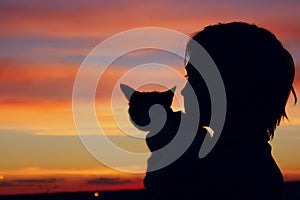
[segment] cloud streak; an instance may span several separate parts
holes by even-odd
[[[46,179],[18,179],[11,181],[12,183],[21,184],[44,184],[55,183],[63,181],[62,179],[48,178]]]
[[[2,187],[6,188],[10,188],[27,187],[44,187],[48,185],[51,185],[60,183],[64,182],[64,179],[49,178],[46,178],[42,179],[19,179],[4,181],[0,182],[0,188]]]
[[[0,34],[11,37],[17,37],[21,34],[26,36],[33,35],[43,37],[63,37],[67,38],[82,37],[93,37],[106,36],[116,31],[141,26],[164,26],[176,28],[182,27],[183,24],[186,27],[192,27],[199,26],[199,24],[217,22],[217,21],[238,19],[237,15],[250,16],[255,19],[259,19],[267,18],[268,14],[273,14],[273,10],[278,11],[277,15],[272,15],[273,20],[278,16],[283,16],[287,19],[296,19],[290,13],[296,13],[298,7],[299,11],[299,3],[292,2],[283,4],[279,2],[273,3],[271,5],[267,3],[255,2],[245,4],[245,2],[224,3],[211,1],[209,3],[196,1],[191,1],[187,3],[169,1],[159,2],[153,2],[119,1],[113,4],[105,2],[84,3],[77,1],[70,3],[65,1],[59,2],[53,2],[47,1],[42,4],[40,2],[30,1],[26,4],[19,4],[6,2],[2,3],[0,11],[1,14],[0,23],[6,27]],[[285,24],[288,20],[280,21],[276,22]]]
[[[134,181],[130,179],[113,178],[95,178],[97,179],[92,179],[88,181],[87,180],[87,184],[90,184],[95,185],[93,184],[100,185],[108,185],[125,184],[131,183]]]

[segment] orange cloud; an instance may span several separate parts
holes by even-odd
[[[142,185],[144,174],[130,174],[118,172],[114,170],[106,170],[101,168],[95,169],[73,170],[75,169],[61,169],[47,170],[38,168],[32,168],[13,170],[0,170],[0,174],[2,174],[2,178],[0,181],[0,187],[5,188],[5,190],[0,190],[0,195],[9,194],[28,194],[56,192],[95,191],[130,189],[142,189],[144,185]],[[28,187],[32,188],[29,193]]]

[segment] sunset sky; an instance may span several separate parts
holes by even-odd
[[[256,24],[273,32],[293,56],[296,66],[296,78],[294,86],[300,97],[300,2],[295,0],[246,1],[196,1],[182,1],[176,0],[142,2],[126,0],[104,1],[75,1],[1,0],[0,5],[0,157],[0,194],[36,193],[44,192],[128,189],[142,188],[143,173],[134,174],[117,171],[106,166],[93,157],[86,149],[79,139],[73,119],[72,106],[72,96],[73,86],[78,69],[91,50],[104,40],[117,33],[134,28],[147,27],[160,27],[172,29],[190,35],[208,25],[221,22],[242,21]],[[107,133],[116,144],[128,150],[146,152],[147,148],[142,140],[130,141],[116,126],[109,106],[111,102],[111,90],[118,85],[119,78],[134,65],[145,63],[155,57],[159,63],[171,66],[184,76],[184,64],[164,52],[146,50],[126,55],[115,62],[113,68],[107,72],[100,82],[107,90],[99,88],[96,94],[96,105],[102,108],[97,110],[97,115]],[[287,108],[289,118],[277,129],[274,140],[270,142],[273,147],[273,154],[287,181],[300,180],[300,104],[293,106],[293,98],[290,98]],[[124,112],[127,108],[127,103],[124,97],[120,97],[117,106]],[[163,72],[144,75],[151,76],[158,76],[164,79],[172,79],[168,73]],[[123,116],[124,126],[133,131],[135,130]],[[176,89],[179,96],[181,87]],[[131,166],[139,169],[144,166]],[[175,102],[174,107],[181,109]]]

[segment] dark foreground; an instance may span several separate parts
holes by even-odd
[[[91,200],[89,199],[98,200],[96,199],[103,200],[142,200],[146,199],[146,194],[145,190],[125,190],[123,191],[107,191],[99,192],[98,196],[95,196],[94,192],[85,192],[63,193],[44,194],[26,195],[16,195],[0,196],[0,200],[55,200]],[[300,200],[300,181],[296,182],[289,182],[285,184],[285,200]]]

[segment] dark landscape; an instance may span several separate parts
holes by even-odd
[[[0,196],[0,200],[57,200],[93,200],[99,199],[104,200],[118,200],[122,199],[129,200],[141,200],[146,199],[146,190],[121,190],[119,191],[97,191],[97,193],[95,196],[95,192],[84,192],[62,193],[49,193],[45,194],[23,195],[10,195]],[[296,182],[289,182],[285,183],[285,200],[300,200],[300,181]]]

